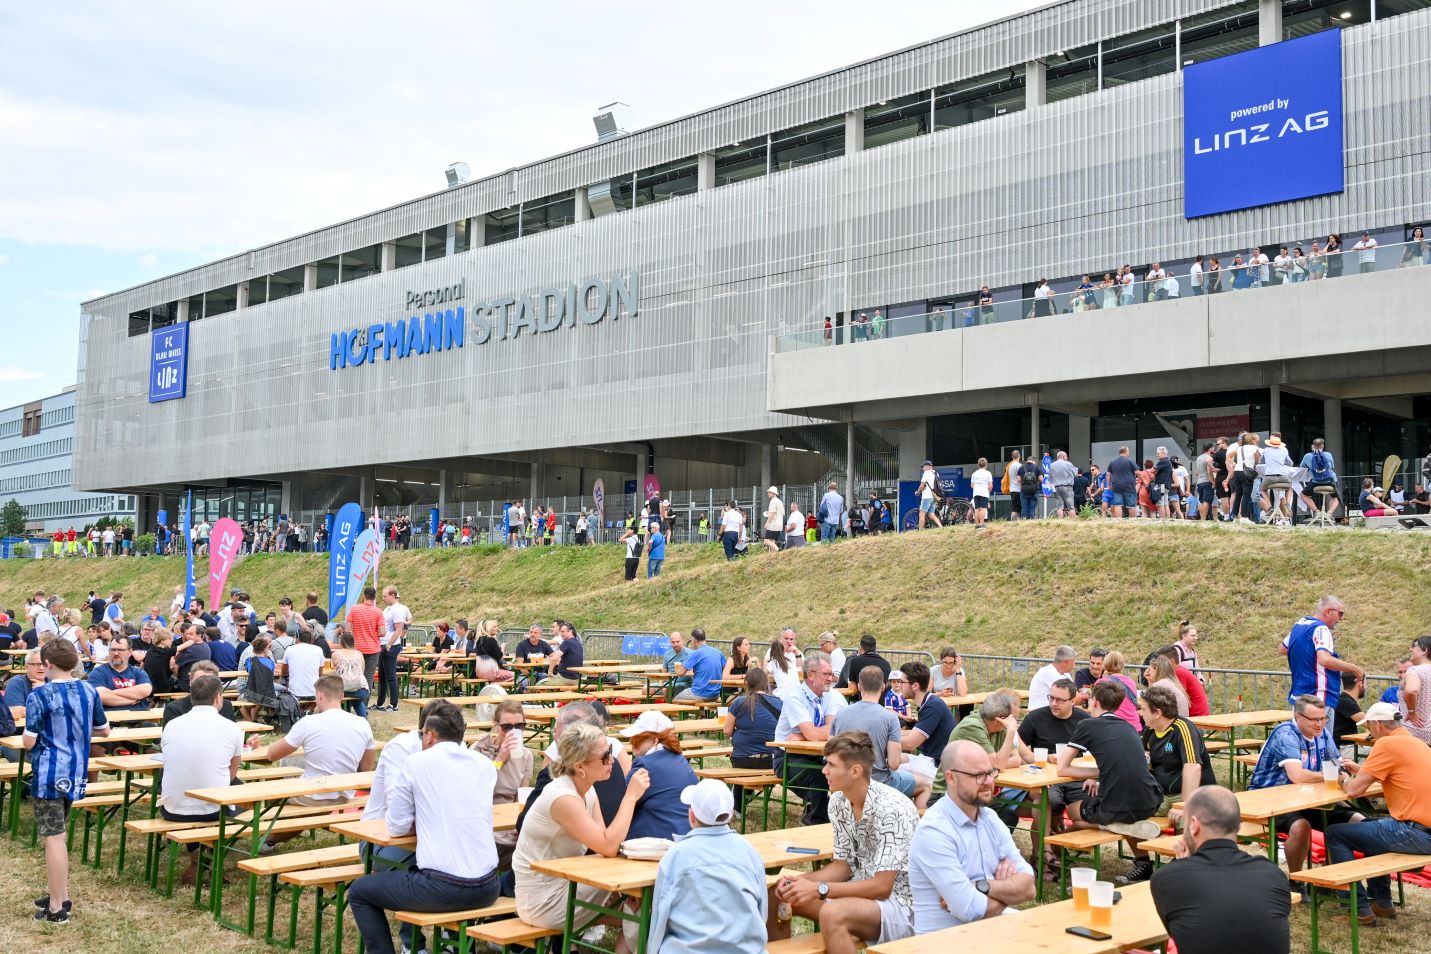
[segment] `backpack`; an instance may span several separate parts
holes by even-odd
[[[819,522],[829,522],[828,519],[829,513],[827,504],[822,501],[819,507],[818,514],[817,514]]]
[[[1030,495],[1037,495],[1040,490],[1040,478],[1038,465],[1030,459],[1022,465],[1019,472],[1020,478],[1020,493]]]
[[[1328,456],[1322,451],[1317,451],[1312,454],[1310,473],[1310,484],[1330,484],[1335,481],[1330,467]]]

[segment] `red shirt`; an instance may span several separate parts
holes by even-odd
[[[1210,715],[1210,708],[1206,693],[1199,679],[1195,673],[1183,666],[1177,666],[1175,672],[1178,680],[1188,697],[1189,701],[1189,716],[1194,717]]]
[[[381,638],[384,628],[382,612],[373,604],[364,601],[348,609],[347,620],[354,637],[354,649],[365,655],[378,653],[381,649]]]

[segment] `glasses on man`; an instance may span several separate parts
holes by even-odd
[[[1299,714],[1298,717],[1314,724],[1323,724],[1327,722],[1328,718],[1325,714],[1319,717],[1315,717],[1304,714]]]
[[[979,781],[990,780],[996,778],[998,774],[998,769],[992,769],[980,772],[972,772],[955,769],[951,770],[957,773],[973,778]]]
[[[524,731],[528,724],[524,722],[506,723],[499,723],[498,728],[504,731],[519,730]]]
[[[1064,697],[1051,693],[1050,692],[1048,699],[1050,703],[1057,703],[1066,704],[1072,702],[1072,697]]]

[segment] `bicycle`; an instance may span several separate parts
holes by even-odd
[[[944,526],[973,523],[973,508],[971,502],[964,498],[954,498],[950,497],[936,502],[933,515],[938,517]],[[902,524],[904,530],[918,530],[920,509],[916,506],[904,514]],[[933,525],[926,519],[926,526]]]

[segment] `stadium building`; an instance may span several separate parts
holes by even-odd
[[[1244,429],[1282,431],[1295,454],[1325,433],[1343,476],[1379,471],[1383,457],[1425,455],[1431,390],[1431,267],[1412,230],[1431,216],[1431,0],[1067,0],[630,133],[617,110],[598,117],[599,141],[520,168],[464,182],[459,163],[443,191],[84,303],[74,481],[86,491],[138,495],[143,521],[191,487],[207,516],[324,512],[349,499],[395,507],[589,494],[597,477],[615,493],[652,474],[668,490],[815,482],[832,473],[875,482],[916,475],[921,460],[966,467],[1017,447],[1066,447],[1075,462],[1104,461],[1122,444],[1188,451],[1199,440]],[[1132,287],[1078,289],[1126,266],[1139,278]],[[1270,262],[1252,270],[1233,259],[1260,245]],[[1332,232],[1344,239],[1334,256],[1312,252]]]

